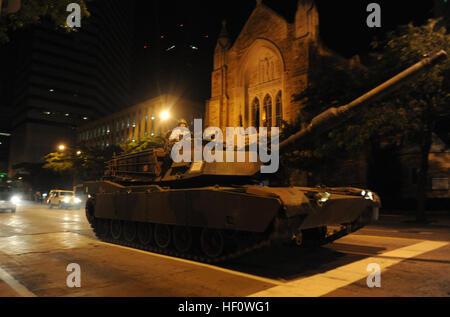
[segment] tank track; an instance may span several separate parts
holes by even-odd
[[[89,216],[87,209],[86,214],[90,225],[98,239],[103,242],[109,243],[131,248],[169,256],[210,264],[214,264],[234,259],[267,246],[269,246],[276,235],[273,231],[269,234],[261,235],[259,240],[257,240],[242,248],[237,247],[233,252],[229,252],[217,257],[213,258],[208,257],[202,254],[198,247],[194,245],[193,249],[196,253],[182,253],[175,249],[172,241],[169,248],[165,249],[160,248],[153,243],[149,244],[143,244],[139,242],[137,238],[132,242],[125,241],[123,231],[119,240],[113,238],[110,232],[106,235],[102,235],[100,228],[100,221],[105,221],[109,222],[111,220],[105,219],[101,219]],[[235,239],[237,246],[239,243],[237,238],[227,238],[226,245],[230,242],[233,243]],[[170,226],[172,230],[176,226]],[[250,239],[253,237],[251,234]],[[243,234],[247,234],[245,231]]]
[[[117,240],[115,239],[109,234],[105,236],[99,233],[98,222],[98,218],[93,221],[89,221],[92,228],[96,236],[100,241],[136,249],[169,256],[210,264],[214,264],[234,259],[254,251],[270,245],[271,243],[273,234],[267,238],[257,241],[253,244],[226,254],[215,258],[210,258],[199,253],[181,253],[173,247],[173,243],[171,243],[171,247],[167,249],[160,248],[153,244],[149,244],[145,245],[140,243],[137,241],[129,242],[124,239],[122,234],[121,239]],[[107,221],[106,219],[101,221]]]

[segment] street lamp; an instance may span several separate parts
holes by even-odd
[[[160,116],[162,120],[162,121],[166,121],[170,118],[170,114],[169,111],[165,110],[166,111],[161,112]]]
[[[70,150],[70,148],[63,144],[61,144],[58,146],[58,150],[62,152],[67,151],[65,150]],[[82,152],[81,150],[78,150],[74,153],[78,156],[81,156]]]

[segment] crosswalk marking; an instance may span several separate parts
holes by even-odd
[[[11,287],[14,291],[18,293],[19,296],[24,297],[36,297],[36,295],[29,290],[23,285],[15,279],[7,272],[0,267],[0,279],[2,280]]]
[[[377,256],[371,257],[319,274],[284,284],[251,295],[248,297],[317,297],[322,296],[366,278],[369,274],[366,270],[367,266],[372,263],[376,263],[380,265],[382,272],[391,266],[399,263],[407,259],[413,258],[425,253],[436,250],[449,244],[445,242],[426,241],[387,252]]]

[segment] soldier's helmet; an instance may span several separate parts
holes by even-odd
[[[188,124],[186,120],[184,119],[180,119],[178,122],[177,126],[180,127],[186,127],[187,129],[188,125]]]

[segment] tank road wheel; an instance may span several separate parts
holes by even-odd
[[[207,257],[212,258],[216,258],[220,256],[223,252],[225,243],[224,242],[224,237],[222,231],[213,229],[203,228],[201,235],[201,247],[203,252]]]
[[[139,242],[144,245],[149,245],[153,244],[154,239],[153,234],[153,228],[151,224],[147,223],[138,223],[137,226],[137,237]]]
[[[114,240],[120,240],[122,234],[123,228],[122,222],[119,220],[111,220],[110,227],[111,234]]]
[[[87,202],[85,212],[86,213],[86,217],[89,223],[89,224],[93,225],[96,220],[95,215],[95,209],[94,205],[90,202],[88,200],[88,204]]]
[[[169,246],[171,242],[171,231],[169,226],[168,225],[160,224],[156,224],[155,226],[154,235],[154,239],[157,246],[162,249],[167,249]]]
[[[135,222],[128,221],[124,223],[123,229],[123,233],[124,239],[128,242],[134,242],[137,236],[137,227]]]
[[[176,250],[182,253],[186,253],[187,252],[191,249],[192,245],[192,241],[193,241],[191,229],[187,227],[182,226],[178,226],[173,229],[173,240]]]
[[[105,238],[109,236],[110,234],[110,221],[106,219],[95,218],[96,226],[96,232],[99,238]]]

